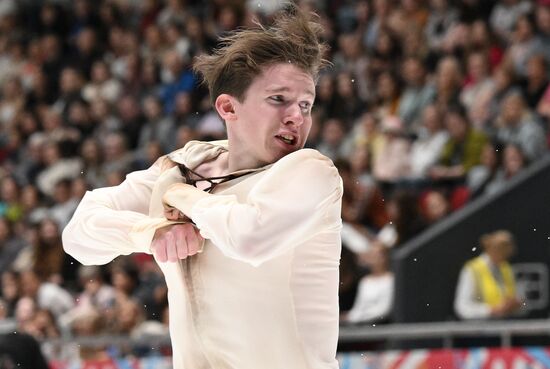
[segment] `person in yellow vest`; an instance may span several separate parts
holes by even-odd
[[[514,252],[515,244],[510,232],[503,230],[499,230],[492,233],[484,235],[479,239],[484,251],[481,255],[466,262],[460,273],[454,304],[455,311],[460,319],[478,319],[503,318],[514,314],[520,308],[520,302],[517,293],[513,271],[508,261]]]

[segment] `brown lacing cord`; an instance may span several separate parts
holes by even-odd
[[[225,176],[213,177],[205,177],[188,168],[182,164],[178,164],[178,166],[182,175],[185,179],[187,184],[191,185],[197,188],[197,182],[205,181],[210,183],[210,187],[204,189],[205,192],[212,193],[216,186],[218,185],[243,176],[251,173],[254,171],[247,171],[242,173],[236,174],[230,174]],[[191,174],[199,178],[197,179],[191,178]]]

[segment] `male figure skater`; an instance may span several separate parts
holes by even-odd
[[[118,256],[138,252],[152,252],[166,277],[168,291],[174,369],[325,369],[338,367],[335,357],[338,334],[338,303],[337,298],[340,243],[342,183],[333,163],[317,151],[303,148],[311,126],[311,109],[315,95],[315,83],[325,46],[319,42],[320,26],[295,9],[293,14],[281,15],[271,27],[239,31],[225,39],[221,47],[211,55],[199,57],[195,64],[209,88],[213,105],[226,124],[228,141],[193,142],[159,160],[147,170],[130,173],[120,186],[97,189],[86,194],[63,234],[64,249],[84,264],[104,264]]]

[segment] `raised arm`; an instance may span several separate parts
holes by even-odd
[[[338,231],[341,226],[340,212],[341,208],[342,185],[340,176],[331,161],[314,150],[304,149],[289,155],[280,160],[262,177],[249,194],[244,202],[239,202],[235,195],[212,195],[185,184],[178,183],[170,186],[163,199],[165,203],[178,209],[195,222],[203,237],[211,240],[227,256],[244,261],[256,266],[302,243],[315,235],[323,232]]]
[[[151,193],[155,182],[161,171],[161,158],[147,170],[133,172],[127,175],[126,180],[118,186],[101,188],[86,193],[71,220],[64,230],[62,236],[65,251],[83,264],[105,264],[120,255],[125,255],[135,252],[149,252],[150,241],[138,244],[129,237],[134,226],[140,222],[149,221],[148,212]],[[157,219],[159,223],[164,219]]]

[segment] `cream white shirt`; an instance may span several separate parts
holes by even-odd
[[[338,335],[338,273],[340,246],[342,182],[332,162],[315,150],[304,149],[288,155],[273,164],[242,177],[219,185],[213,193],[194,203],[190,215],[206,241],[202,253],[176,263],[159,263],[167,280],[174,369],[223,368],[262,369],[334,369],[339,366],[335,358]],[[163,172],[160,160],[149,169],[129,174],[125,182],[116,187],[98,189],[87,193],[63,233],[64,248],[67,252],[84,264],[105,264],[117,256],[134,252],[148,252],[155,229],[168,223],[162,216],[161,197],[171,184],[183,181],[176,166]],[[212,161],[227,150],[227,142],[206,143],[192,142],[168,157],[192,169],[205,162]]]

